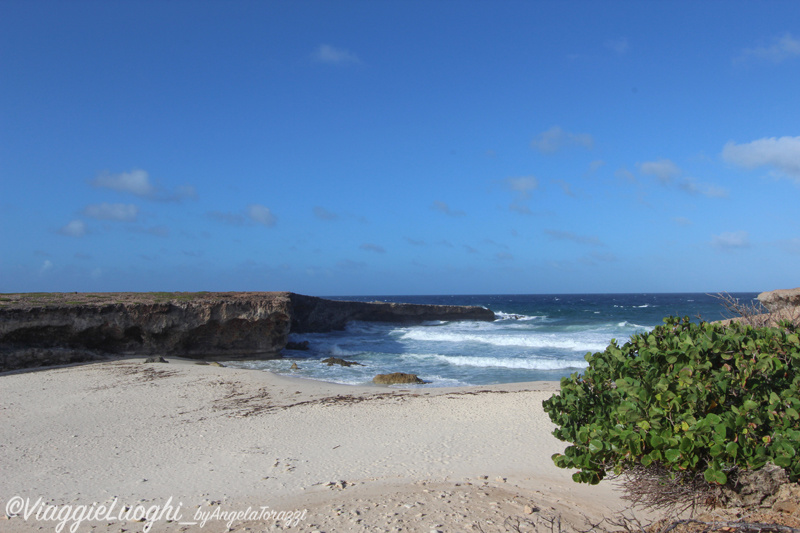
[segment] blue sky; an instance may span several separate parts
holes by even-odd
[[[796,2],[574,2],[404,1],[268,2],[173,1],[57,2],[3,0],[0,9],[0,291],[286,290],[317,295],[727,291],[759,291],[800,286],[800,5]]]

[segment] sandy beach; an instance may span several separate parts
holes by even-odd
[[[627,505],[609,482],[592,487],[573,483],[570,472],[556,468],[549,457],[565,447],[550,434],[553,428],[540,403],[558,389],[557,383],[543,382],[451,389],[353,387],[279,376],[266,372],[197,364],[193,361],[167,357],[168,363],[143,363],[142,357],[0,375],[2,404],[0,493],[3,506],[1,531],[51,531],[64,521],[63,531],[74,526],[81,506],[94,513],[72,531],[261,531],[287,529],[298,531],[508,531],[513,524],[533,530],[527,522],[561,516],[575,522],[619,514]]]

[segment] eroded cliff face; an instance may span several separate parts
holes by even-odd
[[[0,307],[0,360],[3,370],[48,364],[58,364],[94,359],[104,354],[177,355],[200,358],[231,357],[278,357],[286,342],[290,327],[290,301],[287,293],[210,294],[184,300],[172,299],[161,301],[147,294],[137,298],[128,294],[108,294],[99,301],[70,302],[60,298],[40,303],[28,301]]]
[[[246,293],[135,293],[8,295],[0,296],[0,371],[93,360],[109,354],[126,355],[172,355],[197,358],[277,358],[287,343],[289,332],[321,332],[344,328],[350,320],[380,321],[405,323],[432,320],[494,320],[494,314],[486,308],[377,303],[341,302],[283,292],[275,293],[250,292]]]

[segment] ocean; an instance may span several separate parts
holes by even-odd
[[[236,367],[266,370],[280,374],[344,384],[369,384],[376,374],[399,372],[413,373],[429,383],[419,387],[446,387],[536,381],[556,381],[587,366],[584,358],[587,352],[603,351],[613,338],[622,345],[632,334],[648,331],[660,324],[665,316],[673,315],[711,321],[730,318],[718,299],[705,293],[671,293],[663,294],[472,295],[335,297],[329,299],[483,306],[495,312],[497,320],[493,322],[432,322],[416,325],[352,322],[345,331],[290,335],[290,342],[309,341],[309,351],[285,350],[283,359],[260,361],[229,361],[224,364]],[[329,366],[320,362],[327,357],[337,357],[360,363],[364,366]],[[750,302],[758,293],[730,293],[743,302]],[[294,362],[298,370],[290,369]]]

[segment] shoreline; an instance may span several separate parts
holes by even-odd
[[[559,389],[556,381],[448,388],[406,388],[342,385],[228,367],[222,368],[167,356],[169,364],[149,363],[134,357],[110,361],[0,374],[5,422],[0,427],[4,478],[0,482],[3,505],[15,496],[46,501],[55,506],[108,504],[116,497],[120,504],[158,506],[181,501],[184,518],[201,510],[237,511],[267,505],[274,510],[307,509],[306,518],[295,526],[296,531],[390,531],[395,527],[464,530],[467,524],[493,524],[503,515],[529,519],[546,510],[580,522],[581,515],[596,517],[617,513],[626,506],[609,482],[593,487],[572,482],[571,473],[555,467],[549,457],[566,446],[550,434],[553,428],[540,403]],[[0,522],[3,530],[26,531],[49,525],[13,518]],[[198,524],[154,523],[154,531],[200,531]],[[252,526],[268,529],[277,524],[262,520],[237,522],[236,532]],[[95,531],[116,531],[127,526],[93,525]],[[128,524],[128,530],[141,531],[140,524]]]

